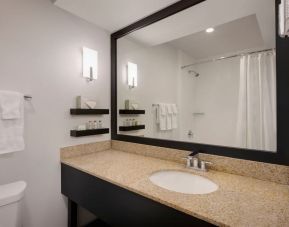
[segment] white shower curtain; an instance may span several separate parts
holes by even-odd
[[[276,151],[276,141],[277,137],[276,126],[276,74],[275,55],[275,51],[270,51],[252,55],[242,56],[240,62],[240,78],[238,111],[237,128],[237,137],[236,141],[238,147],[244,147],[250,149],[254,149],[272,151]]]

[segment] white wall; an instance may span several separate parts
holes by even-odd
[[[77,139],[69,137],[69,131],[76,125],[93,118],[87,117],[71,117],[68,110],[75,105],[75,96],[81,95],[94,97],[98,103],[98,107],[110,108],[110,43],[109,34],[88,23],[69,14],[53,5],[51,0],[1,0],[0,17],[0,89],[14,90],[34,96],[31,103],[26,103],[25,112],[25,132],[26,150],[10,155],[0,156],[0,184],[6,183],[18,180],[25,180],[28,184],[25,200],[24,227],[66,227],[67,212],[65,199],[60,192],[60,171],[59,148],[63,146],[106,140],[110,139],[110,134]],[[82,64],[81,51],[82,45],[98,50],[99,54],[99,79],[93,83],[89,84],[81,77]],[[110,116],[103,116],[104,125],[110,127]]]
[[[178,103],[177,91],[176,87],[178,87],[178,51],[174,48],[164,44],[159,46],[149,47],[135,42],[128,38],[122,38],[118,40],[118,109],[124,109],[124,103],[126,99],[131,99],[139,103],[139,109],[146,109],[146,114],[137,116],[118,116],[118,124],[123,126],[123,121],[128,118],[138,119],[142,123],[146,124],[146,129],[144,130],[130,132],[131,135],[143,135],[147,137],[167,139],[177,139],[178,137],[179,130],[177,129],[166,131],[160,131],[156,123],[156,108],[151,106],[152,104],[161,103]],[[138,86],[130,90],[127,84],[127,76],[126,69],[128,60],[138,65]]]

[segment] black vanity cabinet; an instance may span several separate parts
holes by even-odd
[[[109,226],[114,227],[198,227],[215,226],[206,222],[166,206],[135,193],[86,173],[64,164],[61,165],[61,192],[69,199],[68,226],[71,227],[76,227],[77,219],[77,204],[93,213]],[[95,224],[95,226],[104,226]]]

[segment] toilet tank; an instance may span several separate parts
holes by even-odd
[[[22,209],[21,202],[24,195],[24,192],[26,187],[26,183],[24,181],[20,181],[18,182],[12,183],[4,185],[0,185],[0,227],[22,227]]]

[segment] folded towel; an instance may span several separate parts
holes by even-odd
[[[172,121],[172,127],[173,129],[177,129],[178,127],[178,112],[177,105],[175,104],[171,104],[172,112],[173,110]]]
[[[16,93],[13,96],[12,93],[4,91],[0,91],[0,117],[0,132],[0,154],[8,153],[17,151],[24,150],[25,145],[24,144],[23,132],[24,128],[24,111],[23,94]],[[8,99],[9,100],[13,101],[13,105],[9,105]],[[13,100],[12,95],[14,98]],[[19,105],[18,103],[19,100]]]
[[[172,111],[171,104],[166,104],[167,111],[166,120],[166,128],[167,130],[171,130],[172,128],[172,116],[173,112]]]
[[[160,113],[161,115],[166,116],[167,114],[167,108],[166,104],[162,103],[159,104]]]
[[[172,104],[171,107],[174,115],[175,113],[175,115],[178,114],[178,109],[176,104]]]
[[[166,104],[167,112],[168,114],[172,115],[173,114],[173,110],[172,105],[174,104]]]
[[[157,108],[157,124],[159,124],[159,129],[162,131],[167,130],[166,119],[167,114],[166,111],[166,104],[160,103]]]
[[[156,123],[159,124],[160,122],[160,116],[161,118],[160,113],[160,108],[159,105],[156,109]]]
[[[23,94],[17,93],[19,92],[4,91],[0,91],[0,102],[1,114],[1,118],[5,120],[17,119],[21,118],[21,107],[23,100]]]

